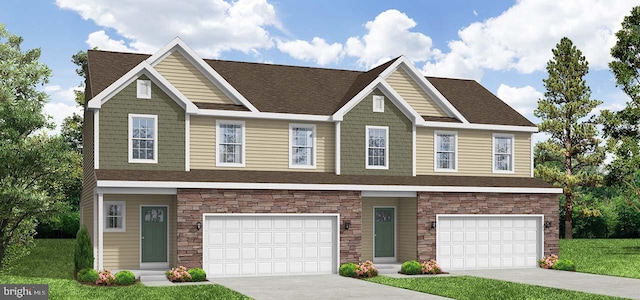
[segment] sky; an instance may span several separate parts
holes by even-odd
[[[615,84],[615,80],[607,65],[611,60],[610,49],[616,42],[615,32],[619,30],[623,19],[640,0],[551,0],[489,1],[467,0],[429,1],[396,0],[392,1],[342,0],[303,1],[295,0],[185,0],[4,0],[0,14],[0,22],[6,26],[8,31],[24,38],[23,49],[42,48],[41,60],[53,70],[49,83],[42,88],[51,95],[45,110],[57,124],[74,112],[82,112],[75,105],[73,91],[83,80],[75,73],[76,66],[70,60],[77,51],[96,47],[102,50],[137,52],[152,54],[178,36],[204,58],[356,70],[366,70],[400,55],[405,55],[424,75],[474,79],[535,123],[540,122],[532,114],[544,92],[543,79],[547,77],[545,65],[552,56],[551,49],[566,35],[586,57],[590,67],[586,80],[592,91],[592,97],[605,102],[592,113],[602,109],[620,110],[629,99]]]

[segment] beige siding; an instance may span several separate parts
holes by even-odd
[[[335,144],[334,123],[314,123],[316,127],[316,169],[289,168],[289,123],[308,124],[304,122],[274,120],[249,119],[245,121],[246,162],[243,170],[282,171],[300,171],[333,172],[335,168],[335,156],[334,152]],[[190,158],[190,165],[192,169],[239,169],[231,167],[215,167],[215,146],[216,140],[215,131],[216,121],[213,117],[191,117],[190,138],[191,151]]]
[[[396,208],[396,257],[399,262],[416,259],[417,251],[417,229],[416,198],[394,198],[362,197],[362,219],[361,260],[372,260],[374,253],[374,225],[373,208],[379,206],[392,206]]]
[[[104,232],[104,268],[111,269],[140,269],[140,205],[169,205],[169,264],[172,268],[177,263],[176,254],[177,254],[176,241],[177,234],[176,229],[177,219],[176,200],[174,195],[104,195],[104,201],[126,201],[125,214],[126,221],[125,232]]]
[[[221,104],[234,104],[231,99],[227,96],[214,84],[206,77],[178,51],[175,51],[156,65],[155,69],[162,75],[182,93],[193,102],[201,102]]]
[[[417,128],[416,149],[416,171],[418,175],[428,175],[439,174],[473,176],[506,176],[529,177],[531,158],[530,154],[531,148],[531,133],[514,133],[515,142],[515,151],[514,155],[515,163],[515,169],[513,174],[497,173],[493,173],[492,168],[492,139],[494,133],[505,133],[482,130],[467,130],[441,129],[445,131],[458,131],[458,172],[434,172],[434,128]]]
[[[430,116],[449,117],[442,109],[402,68],[399,68],[389,76],[386,80],[397,93],[419,114],[423,116]]]

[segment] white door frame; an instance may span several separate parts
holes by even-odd
[[[440,252],[438,243],[439,239],[438,223],[440,222],[440,217],[489,217],[487,218],[496,217],[535,217],[540,218],[540,222],[537,225],[539,233],[537,239],[539,243],[537,251],[537,259],[541,259],[544,255],[544,214],[436,214],[436,237],[435,241],[436,253],[436,261],[439,261],[440,257]]]
[[[303,217],[333,217],[335,226],[333,241],[335,245],[332,273],[337,274],[340,264],[340,229],[341,231],[340,217],[340,213],[202,213],[202,266],[204,270],[206,265],[204,265],[208,258],[208,251],[206,251],[206,247],[208,240],[208,236],[205,231],[206,229],[206,221],[207,217],[294,217],[298,216]],[[207,275],[208,279],[209,275]]]
[[[373,259],[374,263],[393,263],[397,262],[397,206],[390,206],[373,206],[373,215],[372,219],[373,225]],[[377,208],[392,208],[394,212],[394,241],[393,239],[394,247],[394,253],[393,257],[376,257],[375,250],[376,235],[375,232],[375,212]]]
[[[165,269],[169,268],[170,248],[170,212],[169,205],[163,205],[141,204],[139,210],[138,214],[139,222],[139,261],[140,269]],[[166,207],[167,210],[166,221],[165,223],[167,228],[167,257],[166,262],[158,262],[142,263],[142,224],[143,220],[142,215],[142,207]]]

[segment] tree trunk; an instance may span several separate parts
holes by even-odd
[[[4,243],[0,242],[0,272],[3,268],[3,263],[6,250]]]
[[[569,195],[565,195],[565,231],[564,238],[569,240],[572,239],[572,221],[573,195],[571,194],[567,194]]]

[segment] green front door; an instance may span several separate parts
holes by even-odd
[[[167,251],[168,212],[166,207],[145,206],[141,208],[141,248],[142,255],[141,260],[142,263],[149,263],[168,262]]]
[[[375,257],[395,257],[395,241],[394,237],[395,231],[394,208],[374,208],[375,235],[374,239],[375,246],[374,253]]]

